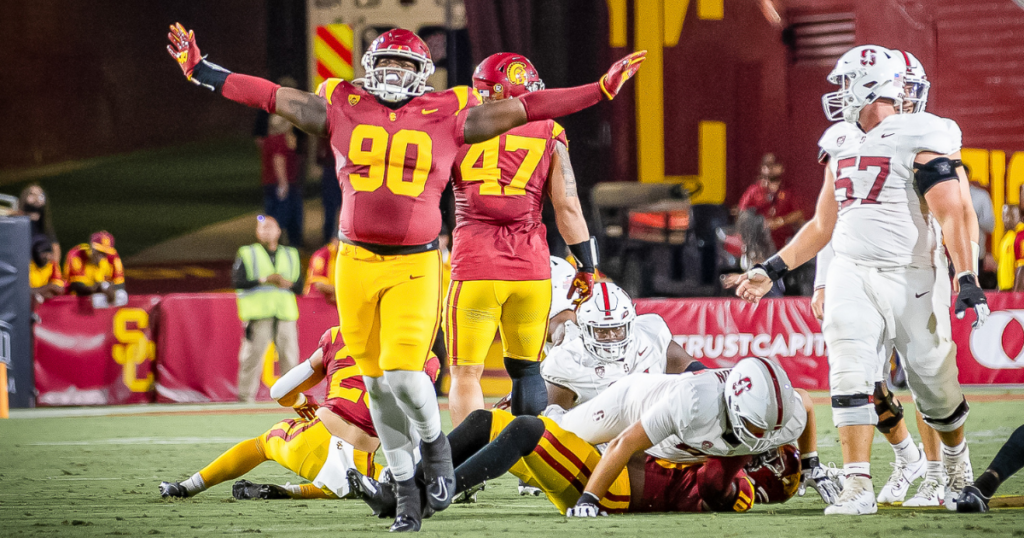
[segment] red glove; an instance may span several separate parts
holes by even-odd
[[[645,58],[647,53],[646,49],[633,53],[625,57],[614,63],[606,74],[600,79],[599,83],[602,91],[606,97],[610,100],[614,99],[617,95],[624,83],[636,74]]]
[[[505,396],[493,405],[491,409],[498,409],[508,411],[511,406],[511,398],[512,394],[510,393]]]
[[[316,418],[316,412],[319,407],[318,403],[313,396],[308,396],[302,394],[303,399],[302,403],[294,406],[293,408],[299,417],[308,420],[312,420]]]
[[[582,270],[578,270],[575,276],[570,290],[566,298],[571,299],[574,293],[579,293],[578,298],[573,301],[574,305],[578,305],[590,298],[593,291],[595,274],[591,272],[587,272]]]
[[[194,32],[190,30],[187,31],[180,23],[170,26],[170,31],[168,37],[172,44],[167,46],[168,52],[179,64],[183,72],[187,79],[192,80],[192,75],[196,65],[201,62],[203,58],[195,41]]]

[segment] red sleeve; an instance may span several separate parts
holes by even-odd
[[[760,210],[760,189],[757,184],[749,186],[742,196],[738,206],[741,211],[750,208],[757,210]]]

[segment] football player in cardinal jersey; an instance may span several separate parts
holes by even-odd
[[[445,336],[451,364],[452,383],[449,398],[453,425],[457,425],[471,412],[484,406],[480,380],[484,370],[484,360],[496,331],[500,332],[506,369],[512,380],[511,413],[539,415],[546,405],[546,394],[539,367],[547,331],[548,313],[552,300],[545,225],[541,221],[542,200],[546,194],[551,200],[559,230],[577,259],[583,260],[573,284],[583,299],[591,291],[597,258],[579,202],[564,129],[552,120],[531,122],[484,142],[462,146],[455,160],[453,171],[457,223],[453,234],[452,279],[445,305]],[[513,99],[545,88],[536,70],[526,57],[511,53],[496,53],[481,61],[473,75],[473,85],[485,102]]]
[[[547,384],[549,404],[567,409],[590,400],[612,384],[633,373],[673,374],[704,369],[704,365],[687,354],[672,338],[671,333],[663,318],[656,314],[637,315],[633,303],[624,290],[612,283],[602,282],[595,285],[593,295],[576,308],[577,336],[563,340],[559,345],[552,348],[541,365],[541,373]]]
[[[882,346],[890,337],[905,363],[910,388],[926,422],[940,433],[945,470],[950,478],[946,507],[955,509],[950,498],[971,482],[972,474],[963,427],[970,409],[959,387],[949,315],[950,286],[946,274],[948,262],[939,245],[943,240],[955,267],[958,293],[954,311],[959,319],[971,308],[977,316],[975,326],[985,322],[989,309],[974,272],[972,247],[961,188],[964,181],[956,155],[961,146],[961,132],[954,122],[927,113],[901,114],[906,63],[900,52],[870,45],[853,48],[842,56],[828,78],[841,89],[822,98],[828,118],[858,124],[859,136],[836,141],[838,149],[830,155],[814,218],[776,255],[748,272],[737,288],[737,296],[756,303],[787,270],[808,261],[831,240],[836,255],[828,270],[829,299],[824,306],[823,332],[828,346],[833,414],[843,449],[845,482],[839,502],[826,508],[825,514],[869,514],[877,511],[869,463],[872,437],[878,418],[873,405],[873,391],[883,372]]]
[[[328,79],[313,93],[282,87],[264,79],[231,72],[204,59],[197,46],[194,33],[177,24],[171,27],[169,51],[189,81],[240,103],[280,115],[308,133],[328,139],[335,154],[343,196],[336,281],[346,283],[337,299],[342,335],[366,381],[374,421],[387,460],[397,482],[399,505],[393,531],[418,531],[422,523],[422,489],[429,509],[442,510],[450,504],[454,473],[447,438],[442,434],[439,408],[432,384],[422,370],[440,324],[442,275],[438,236],[441,225],[439,202],[461,145],[483,142],[528,122],[550,120],[613,98],[640,67],[646,52],[637,52],[617,61],[597,83],[573,88],[539,91],[481,106],[479,93],[464,86],[431,93],[425,82],[434,69],[427,45],[411,31],[397,28],[383,33],[369,45],[361,61],[366,75],[355,85],[339,79]],[[417,435],[425,474],[419,484],[414,477],[413,452]]]
[[[946,477],[941,456],[941,442],[936,431],[925,423],[919,408],[915,413],[924,450],[923,455],[914,442],[903,419],[903,407],[888,390],[884,382],[877,382],[874,395],[875,411],[880,416],[876,428],[887,438],[895,453],[892,473],[877,495],[877,503],[889,503],[900,501],[909,507],[944,505]],[[925,112],[930,86],[922,63],[909,51],[901,51],[907,69],[904,82],[905,93],[901,112],[905,114]],[[836,152],[848,136],[852,138],[862,134],[856,125],[843,121],[833,124],[822,138],[818,161],[826,165],[830,156]],[[817,254],[814,295],[812,301],[812,309],[819,320],[823,319],[826,276],[835,252],[830,243]],[[970,195],[966,174],[960,174],[963,168],[958,167],[967,222],[973,252],[977,258],[979,226]],[[913,482],[923,476],[923,480],[914,496],[908,500],[904,500]],[[883,348],[882,355],[884,360],[891,356],[893,346],[891,339]],[[957,151],[951,157],[958,160],[961,153]],[[883,366],[888,367],[888,359]]]

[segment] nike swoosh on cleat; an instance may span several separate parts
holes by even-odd
[[[431,113],[437,112],[438,109],[422,109],[421,112],[424,115],[433,114]]]
[[[448,493],[447,484],[445,480],[439,480],[438,484],[440,488],[440,495],[430,491],[431,498],[432,497],[438,501],[443,502],[449,498]]]
[[[923,296],[928,293],[930,292],[928,291],[918,294],[915,293],[915,298],[919,298]]]

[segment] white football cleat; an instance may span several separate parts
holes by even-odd
[[[946,497],[945,493],[946,489],[944,484],[933,478],[927,478],[920,484],[916,493],[913,497],[902,504],[903,507],[934,507],[943,505]]]
[[[956,501],[964,487],[968,486],[973,484],[973,469],[970,461],[965,452],[965,457],[961,460],[951,465],[945,466],[945,471],[948,477],[947,487],[946,487],[944,503],[947,509],[952,511],[956,511]]]
[[[926,471],[926,459],[922,453],[918,461],[913,463],[904,461],[898,458],[896,462],[889,464],[894,468],[886,484],[882,487],[877,499],[878,504],[890,504],[894,502],[902,502],[905,498],[913,482],[924,475]]]
[[[528,485],[521,480],[520,479],[518,487],[518,491],[520,496],[539,496],[543,494],[543,491],[539,488],[534,487]]]
[[[825,515],[862,515],[873,514],[877,512],[877,506],[873,489],[873,485],[870,478],[860,476],[852,477],[846,477],[844,488],[836,503],[825,508]]]

